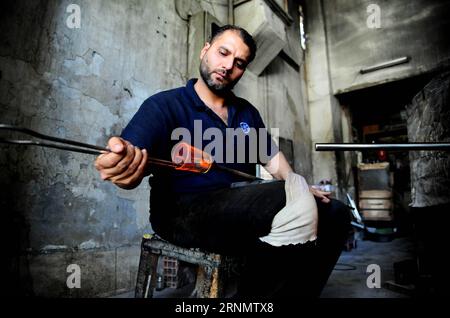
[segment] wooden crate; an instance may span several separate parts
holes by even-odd
[[[371,221],[393,221],[393,197],[391,188],[392,184],[389,171],[389,163],[385,162],[380,163],[370,164],[361,164],[358,166],[359,188],[359,209],[364,220]]]

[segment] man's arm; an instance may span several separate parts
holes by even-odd
[[[267,164],[264,167],[275,179],[280,180],[286,180],[289,173],[293,171],[284,155],[281,151],[278,151],[278,152],[275,156],[271,158]]]
[[[293,172],[293,170],[287,161],[283,153],[280,150],[264,167],[275,179],[282,180],[286,180],[290,172]],[[310,187],[310,191],[315,197],[320,198],[322,202],[327,203],[331,201],[328,197],[332,192],[327,192],[321,191],[311,186]]]
[[[133,189],[139,185],[146,174],[146,170],[148,155],[146,149],[142,150],[134,146],[130,142],[118,137],[112,137],[108,142],[108,146],[111,151],[112,152],[98,156],[95,162],[95,166],[103,180],[107,180],[124,189]]]

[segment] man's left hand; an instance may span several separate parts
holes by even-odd
[[[318,198],[324,203],[328,203],[331,201],[328,196],[332,195],[331,194],[331,192],[328,192],[322,191],[319,189],[313,186],[310,186],[310,191],[314,196]]]

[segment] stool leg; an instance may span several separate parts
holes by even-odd
[[[215,267],[212,272],[210,292],[209,293],[209,298],[220,298],[224,297],[225,291],[225,287],[227,283],[228,278],[226,265],[227,265],[226,259],[219,255],[215,255],[215,260],[219,263],[218,267]]]
[[[153,253],[144,247],[142,247],[136,284],[135,293],[135,298],[151,298],[153,294],[153,290],[156,284],[156,273],[159,255]]]
[[[159,254],[151,254],[149,268],[150,276],[151,277],[147,278],[146,287],[144,290],[144,298],[152,298],[153,296],[153,292],[156,286],[157,280],[157,268],[159,256]]]
[[[198,267],[195,286],[194,290],[191,294],[192,299],[193,298],[208,298],[209,296],[210,289],[211,285],[211,274],[212,270],[210,267],[206,266],[199,265]]]
[[[194,290],[191,294],[191,298],[215,298],[222,297],[224,288],[222,280],[223,275],[223,271],[219,268],[207,266],[202,266],[200,264],[198,268],[196,282]]]
[[[150,253],[142,244],[141,247],[141,251],[139,264],[136,282],[135,293],[135,298],[143,298],[144,296],[144,287],[149,275],[150,271],[149,272]]]
[[[218,298],[222,296],[223,291],[223,287],[221,283],[222,274],[219,269],[220,268],[215,268],[212,270],[211,277],[211,285],[208,297],[211,298]]]

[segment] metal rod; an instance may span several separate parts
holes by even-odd
[[[54,144],[41,141],[23,140],[14,140],[10,139],[0,138],[0,143],[19,145],[32,146],[37,146],[57,149],[87,154],[98,155],[103,154],[109,152],[109,150],[105,151],[101,150],[89,149],[85,149],[71,146]],[[167,160],[160,159],[149,157],[148,162],[149,164],[153,164],[164,167],[173,168],[175,169],[181,166],[181,164],[177,164]],[[254,180],[259,180],[261,179],[254,176],[237,170],[214,164],[213,167],[223,170],[247,179]]]
[[[221,170],[226,171],[238,176],[243,177],[247,179],[254,180],[262,180],[262,179],[257,177],[240,171],[223,166],[216,164],[215,164],[212,166]]]
[[[155,164],[155,165],[167,167],[171,168],[175,168],[175,169],[179,167],[181,165],[168,161],[159,159],[149,158],[148,159],[148,163],[151,164]]]
[[[111,152],[108,149],[104,150],[87,149],[65,145],[61,145],[47,142],[43,141],[25,140],[16,140],[10,139],[0,138],[0,143],[19,145],[32,146],[38,146],[43,147],[63,150],[87,154],[99,155]],[[161,166],[165,166],[173,168],[177,168],[181,165],[174,163],[170,161],[149,157],[148,162],[152,164],[156,164]]]
[[[363,74],[386,68],[397,65],[409,62],[410,58],[411,57],[406,56],[404,57],[402,57],[389,61],[378,64],[368,67],[362,68],[360,71],[361,74]]]
[[[89,149],[85,149],[71,146],[54,144],[41,141],[23,140],[17,140],[0,138],[0,143],[11,144],[17,145],[38,146],[57,149],[64,150],[81,153],[88,154],[99,155],[107,152],[102,150]]]
[[[63,150],[87,154],[98,155],[111,152],[108,148],[66,139],[54,137],[42,134],[30,129],[12,125],[0,124],[0,130],[16,131],[22,133],[41,139],[56,142],[61,144],[57,144],[44,141],[32,140],[20,140],[4,138],[0,138],[0,143],[19,145],[38,146]],[[182,164],[178,164],[171,161],[156,158],[152,157],[148,157],[148,163],[176,169],[182,166]],[[211,166],[223,170],[224,170],[247,179],[254,180],[261,180],[261,179],[249,174],[236,170],[215,164]]]
[[[46,135],[42,134],[30,129],[22,127],[11,125],[4,124],[0,124],[0,130],[17,131],[23,133],[42,139],[71,145],[81,147],[92,149],[109,152],[110,150],[104,147],[99,146],[80,142],[61,138]],[[50,147],[48,144],[44,147]],[[65,149],[63,148],[59,148],[57,149]],[[53,148],[57,148],[58,147],[51,147]]]
[[[103,154],[108,152],[92,149],[86,149],[64,145],[60,145],[41,141],[23,140],[14,140],[10,139],[0,138],[0,143],[19,145],[32,146],[37,146],[56,149],[87,154],[98,155]],[[157,165],[163,167],[173,168],[175,169],[181,166],[181,164],[177,164],[170,161],[149,157],[148,159],[148,163]],[[252,180],[259,180],[261,179],[246,173],[240,171],[225,167],[214,164],[213,167],[230,172],[230,173]]]
[[[414,151],[427,150],[450,151],[450,143],[446,142],[431,142],[427,143],[423,143],[383,144],[365,144],[343,143],[315,143],[315,151],[352,151],[375,150],[395,150]]]

